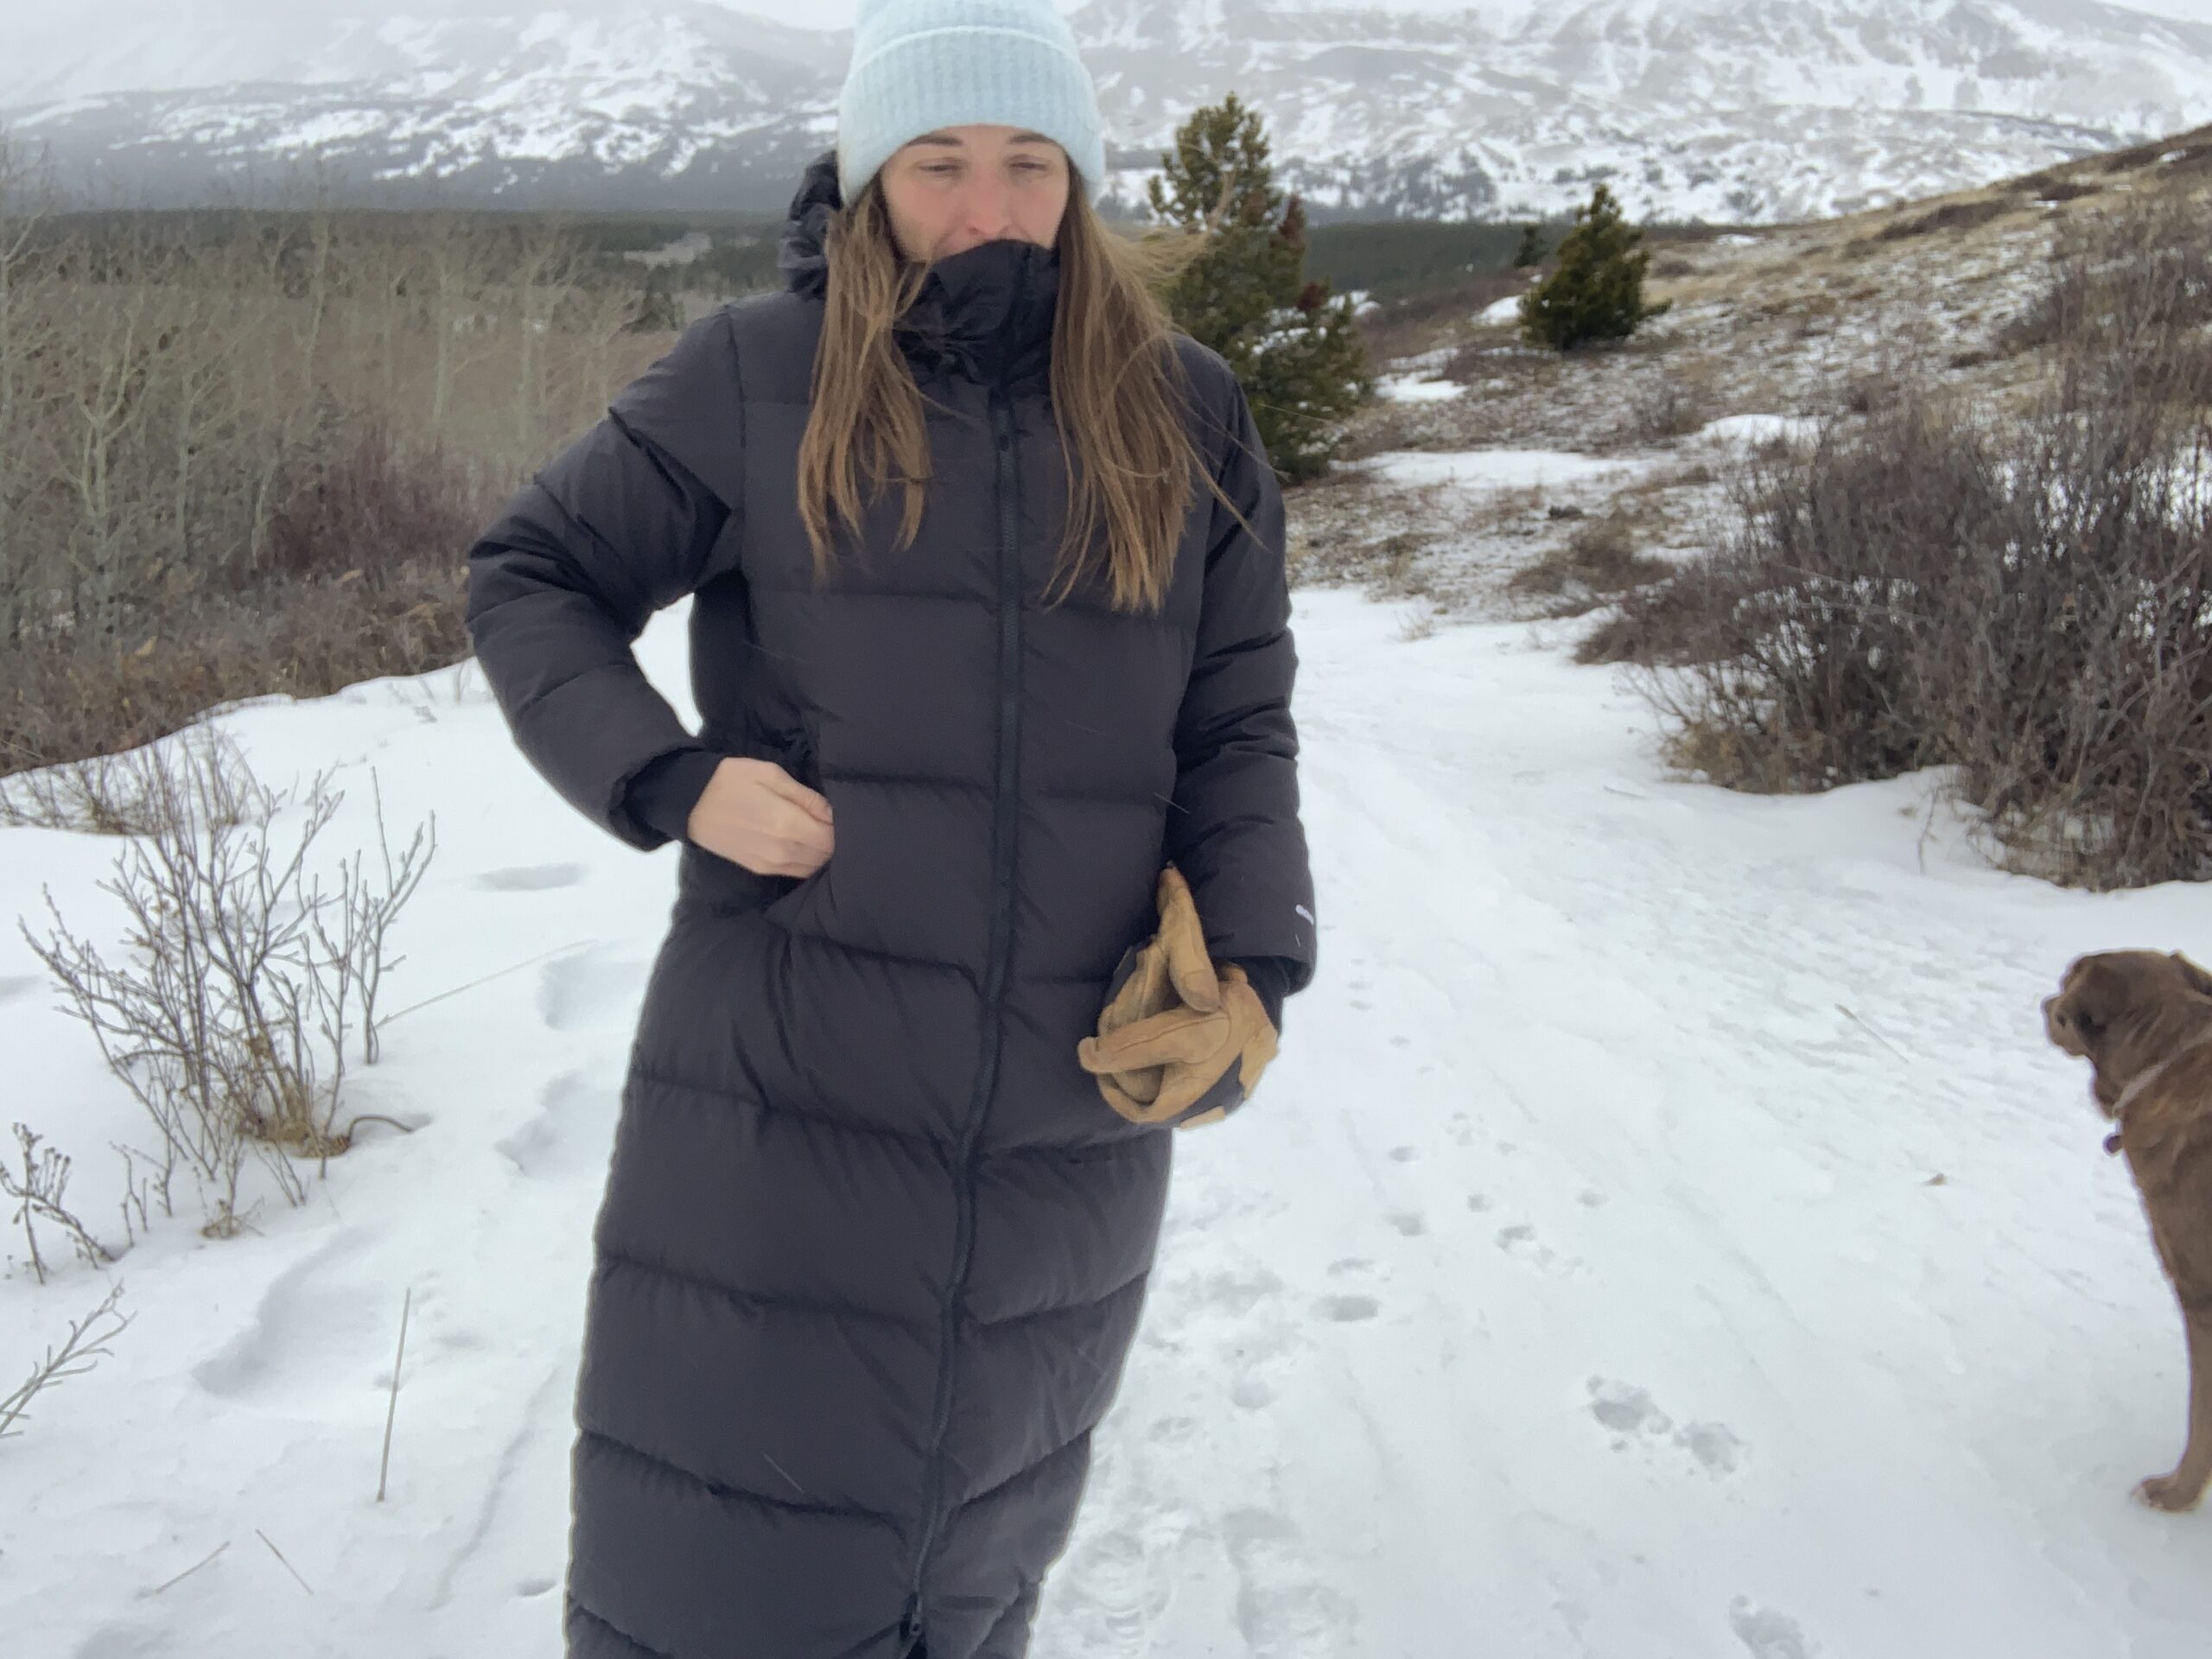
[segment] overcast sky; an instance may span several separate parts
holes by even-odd
[[[855,13],[855,0],[714,0],[734,10],[766,16],[794,23],[830,27],[849,24]],[[1493,9],[1465,0],[1320,0],[1324,3],[1357,7],[1382,3],[1391,9],[1446,13]],[[2140,0],[2126,9],[2212,22],[2212,0]],[[419,3],[400,3],[400,0],[363,0],[364,8],[371,10],[389,3],[393,10],[420,10]],[[1529,9],[1532,0],[1510,0],[1495,9],[1516,14]],[[1062,10],[1076,10],[1077,0],[1061,0]],[[0,9],[10,3],[27,3],[29,0],[0,0]],[[207,0],[208,4],[217,8],[231,0]]]
[[[342,15],[362,16],[447,14],[558,7],[561,0],[504,0],[504,3],[487,5],[486,0],[441,4],[438,0],[337,0],[326,10]],[[835,27],[850,24],[856,0],[712,0],[732,9],[801,25]],[[1379,4],[1392,9],[1439,12],[1493,10],[1517,15],[1546,0],[1493,0],[1493,5],[1469,5],[1466,0],[1319,0],[1319,3],[1357,6]],[[190,8],[196,16],[208,22],[293,10],[298,0],[197,0]],[[2212,0],[2138,0],[2129,9],[2212,22]],[[55,0],[0,0],[0,29],[12,15],[26,18],[50,14]],[[1077,0],[1060,0],[1064,10],[1074,10]],[[651,9],[653,0],[634,0],[641,9]]]

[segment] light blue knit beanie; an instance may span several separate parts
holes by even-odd
[[[837,104],[837,146],[840,188],[851,201],[892,155],[912,139],[944,127],[970,124],[1007,124],[1039,133],[1060,144],[1094,200],[1104,188],[1104,144],[1093,80],[1080,60],[1071,30],[1052,0],[861,0],[852,61]]]

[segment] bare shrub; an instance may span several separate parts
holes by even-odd
[[[1810,449],[1758,459],[1735,483],[1733,528],[1713,552],[1659,589],[1630,595],[1604,649],[1673,658],[1637,677],[1668,721],[1675,760],[1732,786],[1803,791],[1943,764],[2012,866],[2083,886],[2131,886],[2212,874],[2212,493],[2203,457],[2204,426],[2180,427],[2122,366],[2094,378],[2105,398],[2091,414],[2075,406],[2082,383],[2056,382],[2042,404],[2014,416],[1946,401],[1930,383],[1907,384],[1858,424],[1833,423]]]
[[[185,1167],[200,1188],[210,1235],[226,1236],[239,1226],[240,1180],[248,1157],[258,1157],[289,1201],[305,1199],[296,1159],[322,1160],[348,1148],[355,1121],[340,1122],[348,1039],[359,1023],[365,1060],[376,1058],[375,995],[386,970],[389,925],[416,888],[435,847],[427,826],[395,861],[378,811],[383,866],[380,884],[357,857],[342,866],[334,897],[308,872],[309,855],[343,799],[319,776],[308,790],[294,830],[279,830],[292,801],[255,780],[233,747],[205,739],[154,747],[137,757],[137,791],[160,826],[118,858],[116,878],[100,885],[123,904],[130,960],[119,967],[66,927],[48,893],[54,928],[44,942],[23,931],[121,1079],[152,1118],[171,1165]]]
[[[1488,306],[1522,290],[1529,283],[1528,272],[1512,269],[1471,272],[1465,278],[1379,306],[1358,318],[1357,327],[1371,361],[1383,363],[1434,348],[1440,334],[1447,335],[1468,327]]]
[[[1608,596],[1660,579],[1671,568],[1665,563],[1637,550],[1633,518],[1617,511],[1602,518],[1581,521],[1564,544],[1552,549],[1542,559],[1516,572],[1507,585],[1513,593],[1556,601],[1555,615],[1580,614]]]
[[[63,1381],[87,1374],[100,1358],[111,1357],[108,1344],[130,1324],[130,1318],[115,1313],[124,1287],[118,1281],[91,1314],[70,1323],[69,1333],[58,1350],[49,1346],[40,1361],[34,1364],[29,1379],[10,1395],[0,1399],[0,1440],[18,1437],[22,1431],[16,1426],[27,1418],[29,1407],[41,1393]]]
[[[0,133],[0,772],[129,749],[178,728],[211,703],[273,690],[314,696],[370,675],[441,665],[467,653],[457,573],[467,543],[549,446],[598,416],[609,392],[666,345],[666,337],[632,333],[645,278],[630,262],[596,260],[556,221],[494,216],[340,213],[327,204],[188,213],[60,214],[50,176]]]
[[[2171,372],[2176,366],[2146,347],[2153,341],[2171,346],[2184,343],[2191,331],[2212,320],[2212,210],[2204,202],[2160,196],[2106,212],[2083,213],[2064,220],[2052,232],[2046,280],[2026,308],[1996,338],[1997,349],[2011,354],[2053,346],[2063,349],[2063,365],[2077,374],[2092,363],[2108,372],[2118,364],[2152,378]]]
[[[18,1202],[15,1220],[23,1227],[34,1273],[43,1284],[47,1269],[37,1243],[36,1224],[41,1221],[59,1229],[86,1262],[99,1267],[113,1257],[67,1206],[67,1191],[72,1160],[52,1147],[41,1148],[41,1137],[20,1122],[13,1126],[22,1169],[20,1174],[8,1164],[0,1163],[0,1193]]]
[[[1656,445],[1694,434],[1706,426],[1710,416],[1708,391],[1701,382],[1681,373],[1663,371],[1640,378],[1630,389],[1621,406],[1618,420],[1612,435],[1615,442],[1637,446]]]
[[[1948,202],[1930,211],[1891,222],[1878,233],[1878,241],[1896,241],[1944,232],[1960,232],[1979,226],[2016,209],[2020,205],[2018,198],[2007,194],[1991,197]]]

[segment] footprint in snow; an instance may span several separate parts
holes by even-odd
[[[1214,1274],[1196,1283],[1189,1294],[1189,1300],[1219,1312],[1232,1314],[1248,1313],[1283,1290],[1283,1282],[1271,1272],[1262,1268],[1243,1274],[1230,1272]]]
[[[1380,1304],[1374,1297],[1360,1294],[1341,1294],[1321,1299],[1316,1306],[1325,1318],[1338,1323],[1356,1323],[1374,1319],[1380,1313]]]
[[[1397,1212],[1389,1215],[1387,1218],[1390,1224],[1402,1236],[1409,1238],[1421,1236],[1427,1232],[1427,1224],[1423,1217],[1417,1213],[1408,1212]]]
[[[1591,1415],[1621,1438],[1615,1440],[1616,1450],[1625,1450],[1632,1441],[1671,1444],[1711,1474],[1732,1475],[1742,1465],[1745,1449],[1740,1439],[1723,1423],[1694,1422],[1677,1427],[1645,1389],[1605,1378],[1592,1378],[1588,1383]]]
[[[1644,1433],[1663,1434],[1672,1427],[1671,1421],[1645,1390],[1628,1384],[1593,1377],[1588,1385],[1591,1397],[1590,1414],[1602,1425],[1626,1436]]]
[[[1548,1274],[1564,1275],[1573,1273],[1579,1264],[1565,1260],[1539,1239],[1532,1224],[1516,1224],[1500,1228],[1495,1237],[1496,1247],[1503,1253]]]
[[[618,1091],[594,1082],[587,1072],[571,1071],[553,1078],[541,1091],[539,1109],[522,1125],[494,1144],[523,1176],[549,1179],[565,1174],[597,1172],[604,1164]]]
[[[1229,1393],[1231,1402],[1241,1409],[1251,1411],[1262,1410],[1273,1404],[1277,1397],[1274,1387],[1263,1379],[1255,1376],[1247,1375],[1236,1377],[1231,1383]]]
[[[1407,1163],[1415,1160],[1419,1157],[1418,1148],[1409,1145],[1402,1145],[1391,1148],[1389,1155],[1394,1162]]]
[[[1239,1584],[1235,1619],[1251,1659],[1306,1659],[1309,1655],[1347,1651],[1357,1624],[1357,1610],[1340,1592],[1327,1587],[1294,1525],[1274,1511],[1249,1508],[1233,1510],[1223,1517],[1221,1529]]]
[[[1818,1659],[1821,1649],[1806,1637],[1795,1619],[1758,1605],[1740,1596],[1731,1605],[1730,1626],[1753,1659]]]
[[[586,878],[585,866],[573,863],[512,867],[481,873],[472,884],[480,890],[514,892],[543,892],[578,885]]]
[[[636,961],[591,949],[555,959],[541,970],[537,1005],[541,1020],[549,1029],[563,1032],[588,1029],[628,1013],[641,989],[646,969]]]

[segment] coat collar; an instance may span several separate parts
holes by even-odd
[[[982,385],[1016,385],[1043,378],[1048,372],[1059,273],[1058,251],[1017,240],[999,239],[938,261],[931,266],[917,300],[897,324],[898,342],[917,370],[955,373]],[[827,286],[826,236],[831,219],[842,205],[833,150],[810,164],[792,201],[780,239],[778,264],[791,290],[819,300]]]

